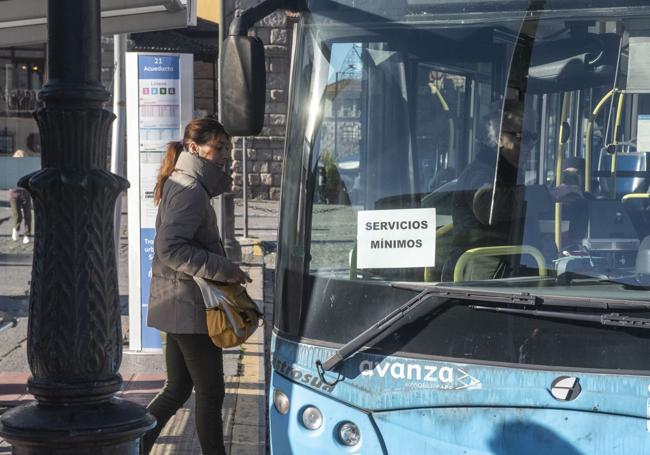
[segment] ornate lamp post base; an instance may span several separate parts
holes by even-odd
[[[155,419],[145,412],[144,408],[128,401],[113,398],[99,405],[87,405],[63,407],[57,406],[50,406],[34,403],[5,412],[0,423],[0,432],[13,446],[12,455],[137,455],[139,451],[138,438],[146,431],[155,425]]]

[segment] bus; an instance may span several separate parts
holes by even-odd
[[[269,397],[270,448],[272,454],[643,454],[650,453],[650,102],[650,4],[645,0],[311,0],[293,2],[269,1],[256,14],[267,14],[275,7],[292,8],[301,15],[294,36],[275,286]],[[252,95],[263,89],[263,51],[233,45],[245,41],[246,19],[223,49],[241,63],[240,88],[231,90],[232,109],[224,107],[226,127],[254,134],[262,109]],[[228,64],[222,80],[227,88],[238,71]]]

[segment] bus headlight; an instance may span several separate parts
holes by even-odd
[[[309,406],[304,409],[302,416],[302,422],[305,427],[310,430],[315,430],[319,429],[322,425],[323,421],[323,417],[321,411],[317,408],[313,406]]]
[[[280,414],[285,415],[289,412],[289,400],[287,396],[282,391],[278,389],[274,389],[273,399],[274,401],[274,405],[276,409]]]
[[[344,422],[339,425],[338,432],[338,437],[340,441],[343,445],[349,446],[353,446],[357,445],[360,441],[360,431],[357,425],[351,422]]]

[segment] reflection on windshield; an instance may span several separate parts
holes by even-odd
[[[361,21],[352,28],[331,18],[305,17],[295,65],[287,159],[285,166],[278,271],[276,328],[287,336],[344,345],[414,297],[405,287],[471,289],[469,300],[435,299],[373,347],[380,352],[398,352],[490,362],[603,369],[648,370],[648,330],[640,330],[650,316],[644,307],[573,309],[573,305],[647,302],[650,283],[650,85],[646,63],[650,57],[650,8],[578,10],[562,15],[548,5],[576,4],[549,0],[538,22],[512,12],[468,22],[460,15],[400,22]],[[538,296],[530,307],[492,301],[485,294]],[[558,304],[556,308],[543,308],[539,302]],[[598,5],[621,4],[603,0]]]
[[[310,227],[305,267],[310,274],[347,280],[468,283],[478,281],[504,284],[518,280],[567,289],[599,284],[619,293],[650,287],[650,94],[650,83],[640,68],[650,56],[650,21],[635,17],[635,21],[617,17],[576,20],[547,19],[534,27],[518,21],[441,29],[423,27],[379,30],[366,36],[314,35],[312,45],[319,51],[305,54],[315,61],[303,67],[329,67],[327,76],[312,79],[322,85],[309,89],[318,112],[311,112],[314,135],[309,144],[309,201],[305,208]]]

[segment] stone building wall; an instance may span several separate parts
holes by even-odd
[[[265,46],[267,80],[266,111],[264,127],[260,135],[246,139],[246,147],[248,196],[257,199],[279,199],[288,105],[287,100],[293,24],[297,21],[283,12],[277,12],[259,22],[250,33],[261,38]],[[243,155],[241,138],[236,138],[233,154],[233,165],[236,195],[241,197],[243,186]],[[237,10],[242,10],[257,4],[260,0],[225,0],[226,16],[229,20]],[[227,19],[226,31],[229,23]]]
[[[216,113],[217,109],[217,95],[218,91],[217,84],[217,62],[207,62],[195,60],[194,65],[194,116],[202,116]]]

